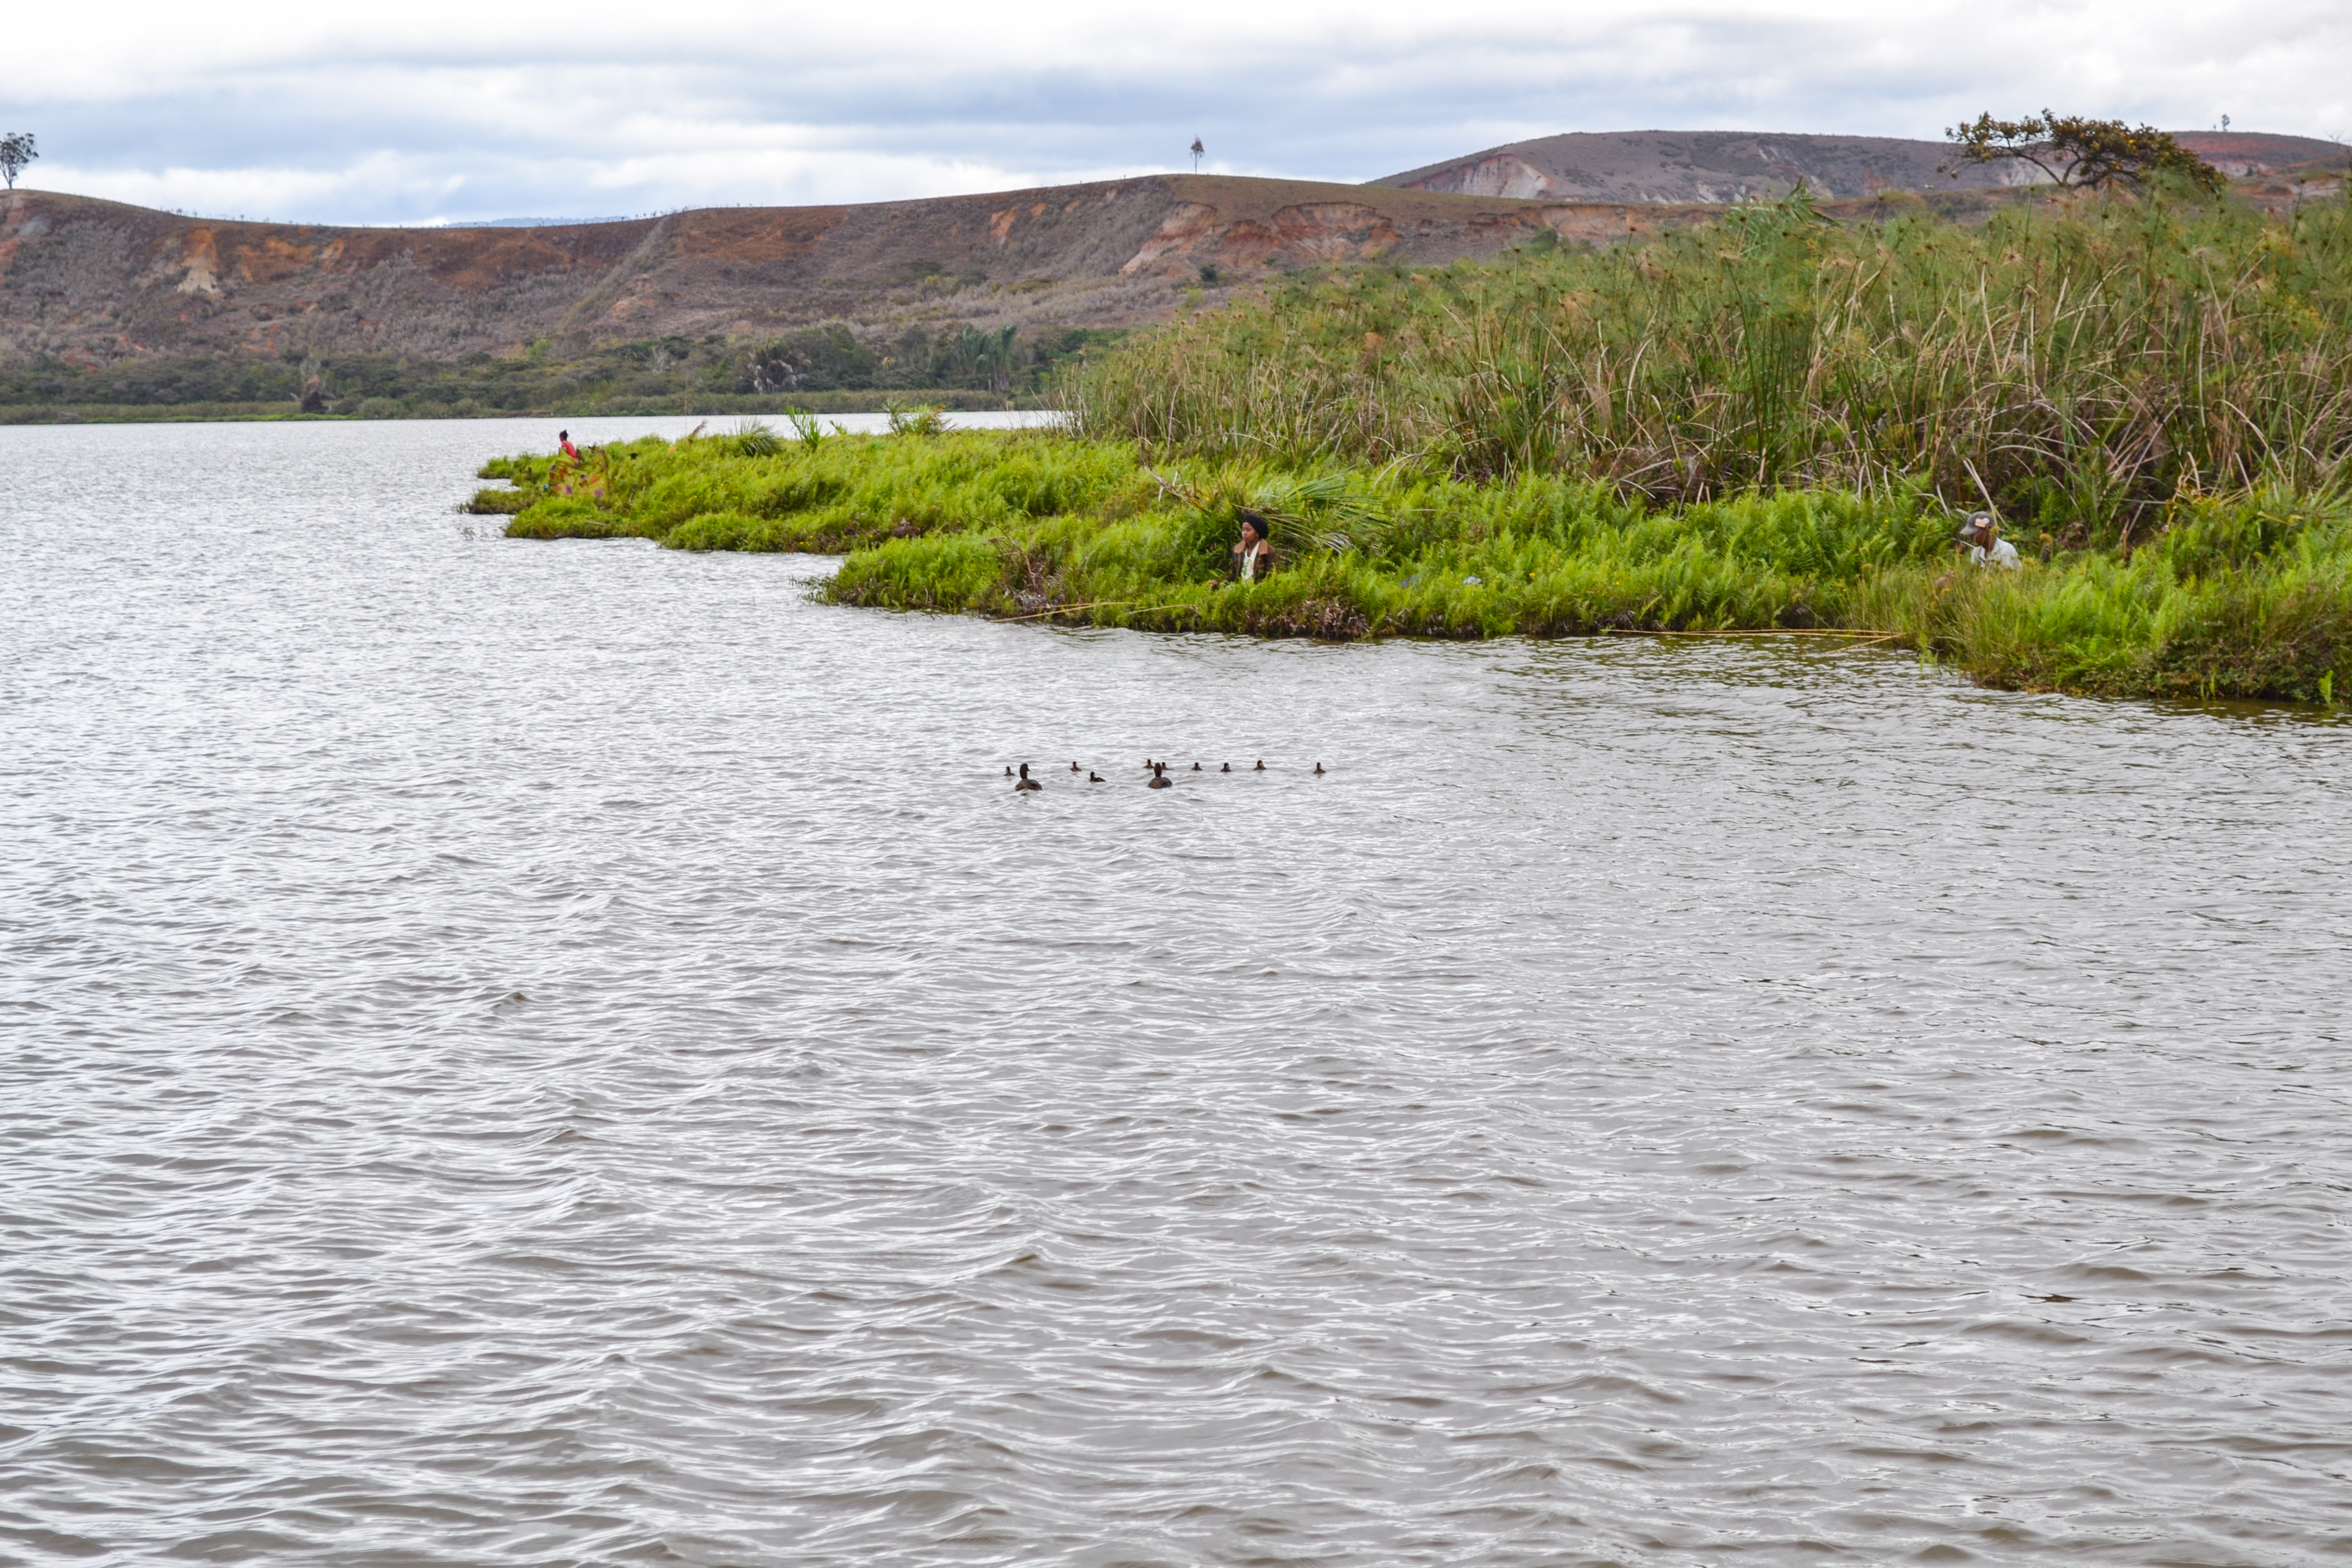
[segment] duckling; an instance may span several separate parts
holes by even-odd
[[[1009,765],[1003,769],[1004,777],[1009,778],[1013,777],[1013,770]]]
[[[1318,760],[1316,764],[1313,769],[1314,775],[1318,776],[1324,775],[1326,771]]]
[[[1075,773],[1081,771],[1079,765],[1074,759],[1069,766],[1069,770]]]
[[[1197,761],[1192,765],[1192,771],[1203,771],[1202,764]]]
[[[1029,766],[1025,763],[1020,767],[1019,778],[1014,786],[1016,791],[1042,789],[1042,784],[1029,777]]]
[[[1148,781],[1148,787],[1154,789],[1164,789],[1172,787],[1172,781],[1164,777],[1165,763],[1154,764],[1153,777]]]
[[[1089,770],[1087,781],[1091,783],[1098,783],[1106,781],[1099,775]]]
[[[1230,763],[1228,762],[1222,766],[1220,771],[1223,773],[1230,773],[1232,770]]]
[[[1265,770],[1265,766],[1261,758],[1256,763],[1253,771],[1262,771]]]

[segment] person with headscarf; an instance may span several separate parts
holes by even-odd
[[[1977,565],[2014,570],[2021,569],[2021,559],[2014,546],[1998,537],[1997,526],[1990,512],[1979,510],[1971,514],[1964,521],[1958,538],[1967,548],[1971,560]]]
[[[1244,583],[1261,580],[1275,569],[1276,559],[1270,538],[1270,525],[1262,513],[1245,507],[1238,510],[1237,516],[1241,526],[1240,538],[1232,550],[1234,560],[1234,580]]]

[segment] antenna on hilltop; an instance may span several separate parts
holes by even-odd
[[[1197,135],[1192,141],[1189,150],[1192,157],[1195,174],[1199,172],[1200,163],[1205,151],[1202,141]]]

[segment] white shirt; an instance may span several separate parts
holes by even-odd
[[[1969,548],[1969,558],[1979,566],[1991,566],[2010,570],[2020,570],[2021,563],[2016,549],[2007,540],[1997,538],[1989,549],[1971,544]]]

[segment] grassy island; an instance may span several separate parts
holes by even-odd
[[[2032,198],[1970,228],[1890,202],[1883,222],[1833,225],[1801,199],[1732,211],[1718,226],[1600,253],[1550,246],[1430,272],[1366,265],[1297,277],[1258,300],[1179,319],[1067,382],[1068,431],[948,434],[916,418],[892,436],[782,437],[763,427],[598,449],[581,465],[523,455],[488,464],[477,510],[509,512],[514,538],[645,536],[677,549],[821,551],[845,557],[822,591],[838,602],[1139,627],[1328,637],[1760,632],[1859,634],[1933,653],[1993,685],[2106,694],[2334,701],[2352,654],[2352,214],[2336,200],[2280,221],[2220,201]],[[1262,584],[1223,580],[1238,506],[1271,516],[1283,568]],[[1959,512],[1992,507],[2026,563],[2014,573],[1966,565],[1951,538]]]

